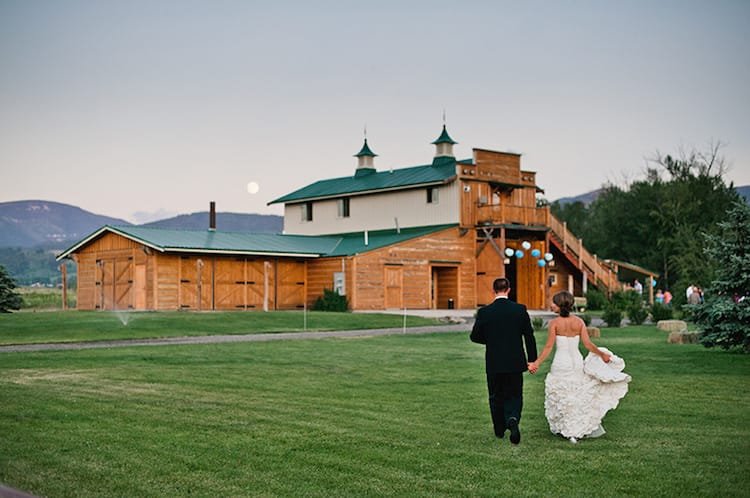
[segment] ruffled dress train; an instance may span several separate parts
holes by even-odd
[[[545,380],[545,412],[551,432],[575,440],[586,437],[598,437],[605,433],[601,421],[607,412],[617,407],[620,400],[626,395],[631,377],[623,372],[625,364],[622,358],[613,355],[609,363],[604,363],[599,356],[589,353],[584,361],[579,349],[580,336],[556,336],[556,352],[548,375]],[[611,354],[606,348],[598,348],[606,353]]]

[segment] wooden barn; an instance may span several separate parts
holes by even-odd
[[[537,206],[536,172],[521,170],[521,155],[475,148],[470,159],[457,160],[453,154],[454,142],[444,127],[435,144],[435,155],[427,165],[377,171],[367,139],[356,157],[358,163],[353,175],[318,181],[268,203],[284,205],[284,234],[227,233],[211,227],[204,231],[167,230],[138,227],[103,227],[57,257],[74,259],[78,266],[78,309],[197,310],[282,310],[308,307],[328,288],[347,296],[351,310],[474,308],[491,302],[493,298],[492,280],[503,275],[511,280],[512,298],[534,309],[548,309],[552,293],[566,289],[581,297],[591,285],[607,291],[621,288],[612,267],[587,251],[582,242],[551,214],[548,206]]]

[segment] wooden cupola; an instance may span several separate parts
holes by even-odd
[[[436,145],[436,151],[435,158],[445,157],[449,157],[451,158],[455,157],[453,151],[453,145],[457,144],[449,135],[446,129],[446,125],[444,123],[441,135],[434,141],[433,140],[432,144]]]
[[[374,159],[377,155],[371,151],[367,142],[367,138],[364,138],[364,143],[361,149],[354,157],[358,157],[358,165],[355,173],[355,177],[371,174],[376,172],[374,165]]]

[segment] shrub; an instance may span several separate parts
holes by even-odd
[[[592,319],[590,315],[586,314],[579,314],[578,317],[582,319],[587,327],[591,324]]]
[[[631,324],[636,325],[641,325],[645,321],[648,316],[648,310],[639,303],[637,304],[631,304],[627,309],[627,314]]]
[[[661,320],[668,320],[673,318],[673,309],[660,303],[655,303],[651,306],[650,310],[652,321],[656,323]]]
[[[624,311],[637,304],[642,306],[642,298],[640,294],[633,290],[628,290],[626,291],[619,291],[612,294],[611,303],[620,310]]]
[[[542,330],[544,327],[544,322],[543,318],[539,317],[535,317],[531,319],[532,326],[534,330]]]
[[[587,302],[587,307],[591,310],[601,310],[605,307],[608,302],[606,295],[604,293],[594,289],[588,291],[585,295]]]
[[[615,306],[611,304],[605,308],[602,318],[608,327],[619,327],[621,323],[623,315],[622,311]]]
[[[324,289],[323,296],[319,296],[314,303],[312,309],[316,311],[331,311],[340,312],[348,310],[348,302],[347,298],[330,289]]]

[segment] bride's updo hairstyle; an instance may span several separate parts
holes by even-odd
[[[569,316],[573,308],[574,304],[574,297],[570,292],[566,291],[561,291],[553,296],[553,301],[556,306],[560,309],[560,316],[565,317]]]

